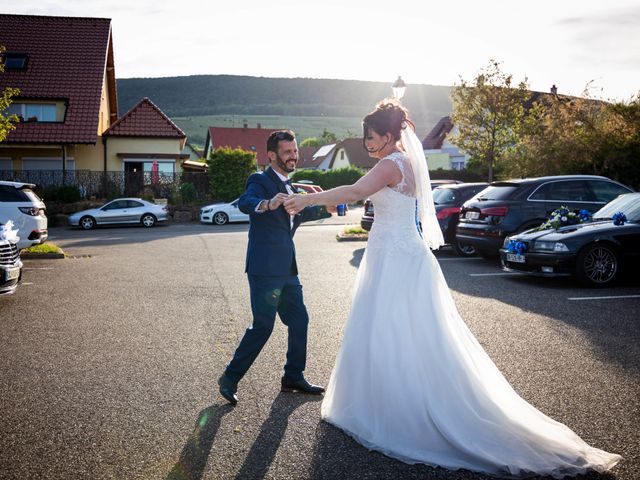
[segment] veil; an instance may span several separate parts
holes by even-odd
[[[420,141],[412,129],[408,125],[401,129],[401,142],[406,154],[409,158],[414,175],[416,188],[417,210],[417,220],[421,223],[423,239],[432,250],[436,250],[445,243],[436,215],[431,188],[430,179],[428,168],[422,145]]]

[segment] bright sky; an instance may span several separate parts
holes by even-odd
[[[580,95],[587,83],[593,80],[592,96],[625,101],[640,91],[640,2],[636,0],[439,0],[407,0],[393,1],[371,0],[153,0],[0,0],[0,13],[103,17],[112,18],[117,78],[176,76],[198,74],[235,74],[271,77],[299,77],[353,79],[392,82],[400,74],[408,84],[454,85],[461,77],[470,81],[492,57],[502,62],[502,69],[519,80],[527,76],[532,90],[547,91],[555,83],[562,94]]]

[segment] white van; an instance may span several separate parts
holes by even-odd
[[[19,239],[18,248],[22,249],[45,242],[48,237],[48,223],[45,214],[45,204],[32,190],[36,185],[18,182],[0,181],[0,224],[6,224],[10,219],[18,232]]]

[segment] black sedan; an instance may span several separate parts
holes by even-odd
[[[459,241],[455,238],[456,228],[458,223],[460,210],[463,203],[486,188],[488,183],[461,183],[459,184],[443,185],[439,186],[433,190],[433,197],[436,211],[436,215],[446,243],[451,245],[455,252],[461,256],[473,256],[477,253],[474,247]]]
[[[605,287],[614,284],[623,270],[639,263],[640,257],[640,193],[630,193],[619,196],[597,211],[590,222],[564,226],[557,229],[530,230],[506,238],[500,252],[504,269],[541,276],[572,276],[585,285],[595,287]]]

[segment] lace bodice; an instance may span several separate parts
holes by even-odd
[[[403,152],[394,152],[382,160],[392,160],[398,167],[402,174],[402,180],[393,187],[385,187],[371,196],[375,210],[375,218],[368,241],[367,250],[371,252],[387,253],[402,252],[406,253],[421,252],[426,249],[426,245],[420,236],[416,222],[416,211],[415,184],[409,160]]]

